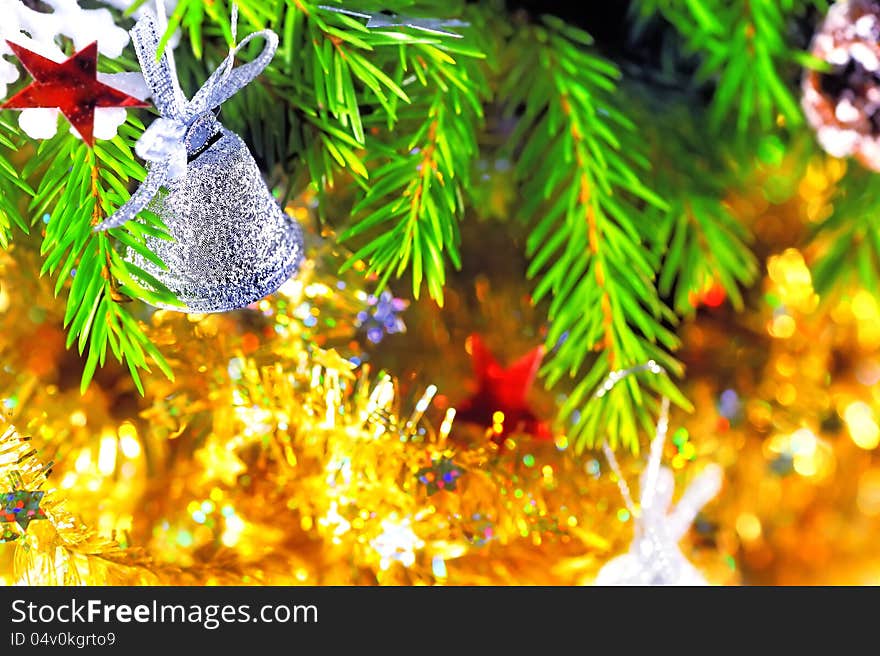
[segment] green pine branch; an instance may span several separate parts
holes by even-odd
[[[202,59],[206,24],[219,30],[227,44],[231,44],[233,39],[230,20],[231,12],[231,3],[224,0],[212,0],[208,3],[201,0],[178,0],[173,12],[168,16],[168,27],[159,44],[160,53],[163,52],[173,34],[180,28],[188,35],[188,42],[196,59]],[[260,29],[274,14],[274,8],[279,0],[235,0],[240,15],[250,27]],[[147,0],[142,0],[134,4],[127,12],[131,13]]]
[[[411,268],[413,294],[418,299],[423,281],[434,300],[442,306],[447,260],[456,268],[460,267],[458,222],[464,213],[464,193],[470,186],[470,172],[478,152],[477,135],[483,116],[481,98],[486,94],[484,78],[473,60],[456,65],[448,53],[431,44],[416,44],[410,47],[405,60],[415,80],[407,88],[417,100],[399,110],[397,125],[377,127],[381,140],[369,141],[372,164],[367,190],[352,211],[352,225],[339,236],[344,241],[366,234],[368,241],[353,254],[346,267],[361,259],[369,261],[368,273],[378,273],[380,290],[392,274],[399,276]]]
[[[741,288],[753,284],[758,272],[757,260],[750,247],[751,235],[732,213],[723,197],[737,186],[738,169],[730,167],[719,142],[699,127],[705,123],[696,115],[693,107],[676,103],[655,111],[647,100],[640,118],[642,132],[648,139],[652,161],[651,180],[653,188],[662,189],[667,205],[664,209],[651,204],[645,209],[650,223],[659,227],[653,237],[654,249],[662,258],[657,288],[663,297],[672,297],[674,310],[681,316],[693,316],[696,308],[693,298],[702,294],[710,284],[720,284],[735,310],[742,310],[743,304]]]
[[[635,125],[617,105],[616,84],[619,72],[611,63],[589,51],[591,36],[548,16],[543,27],[534,27],[512,43],[516,61],[501,93],[511,107],[522,109],[512,141],[516,145],[515,164],[524,200],[523,215],[533,226],[527,246],[531,261],[527,276],[538,279],[534,301],[550,296],[548,358],[541,371],[550,386],[569,376],[578,380],[560,410],[560,419],[575,422],[570,434],[578,450],[598,445],[605,439],[637,452],[639,430],[652,430],[657,401],[644,393],[644,387],[670,396],[680,407],[690,405],[668,378],[629,379],[599,399],[592,394],[609,372],[655,360],[673,374],[681,374],[681,366],[669,353],[679,342],[666,324],[675,320],[674,314],[660,302],[654,283],[658,260],[644,247],[655,227],[643,207],[667,208],[666,204],[642,182],[648,164],[637,143]]]
[[[418,298],[423,281],[433,299],[442,305],[446,260],[459,267],[457,222],[464,212],[463,191],[477,149],[476,132],[482,119],[481,99],[486,95],[486,83],[476,62],[482,55],[466,38],[459,40],[399,29],[369,30],[357,20],[324,9],[312,12],[308,25],[315,63],[304,77],[314,92],[313,109],[304,115],[321,133],[307,160],[314,179],[332,181],[334,168],[349,168],[359,179],[364,192],[354,208],[352,225],[339,236],[342,242],[359,236],[362,244],[346,267],[358,259],[367,259],[369,273],[378,273],[381,289],[393,273],[398,277],[411,270],[414,296]],[[346,139],[339,130],[347,130]]]
[[[875,295],[880,295],[880,192],[880,179],[877,174],[866,170],[859,166],[851,166],[844,177],[837,184],[831,201],[833,212],[818,225],[810,238],[817,255],[812,271],[815,290],[822,298],[837,289],[842,289],[848,284],[858,284]]]
[[[139,370],[150,371],[151,362],[172,380],[173,375],[161,353],[149,340],[126,302],[134,298],[169,304],[179,304],[171,292],[151,275],[126,261],[113,244],[120,244],[163,266],[145,244],[146,236],[170,238],[159,219],[148,212],[141,213],[141,221],[132,221],[119,228],[105,232],[94,232],[93,228],[127,200],[129,181],[143,179],[146,171],[134,158],[131,146],[143,129],[141,122],[131,116],[113,140],[99,141],[91,148],[65,130],[40,145],[23,172],[29,177],[39,172],[40,178],[30,208],[34,222],[50,211],[41,249],[45,259],[41,273],[55,277],[55,295],[66,290],[68,302],[63,323],[68,332],[67,348],[75,342],[81,355],[88,349],[80,389],[85,391],[97,367],[104,365],[109,350],[118,361],[126,364],[137,387],[143,393]]]
[[[411,267],[414,297],[418,298],[423,281],[427,284],[430,296],[442,306],[445,278],[444,252],[455,267],[460,267],[458,221],[464,211],[462,188],[466,181],[472,158],[477,151],[474,121],[461,116],[462,106],[448,106],[450,88],[435,90],[425,117],[418,111],[418,119],[424,119],[412,135],[402,130],[402,136],[390,147],[374,146],[380,164],[373,172],[368,191],[353,210],[353,225],[339,236],[343,242],[370,230],[377,234],[346,263],[345,269],[361,258],[369,262],[368,272],[376,272],[380,277],[378,288],[384,287],[393,272],[398,276]]]
[[[685,52],[700,56],[700,65],[694,80],[699,84],[712,81],[715,86],[708,116],[711,126],[717,131],[731,118],[741,136],[756,122],[765,131],[774,127],[781,116],[787,126],[798,127],[804,124],[795,91],[798,67],[821,65],[814,58],[790,45],[789,23],[791,18],[812,4],[821,8],[827,3],[821,0],[640,0],[635,7],[642,20],[657,12],[676,28],[683,38]]]
[[[657,242],[667,245],[658,285],[659,291],[665,296],[672,294],[674,308],[680,316],[693,316],[696,308],[693,297],[701,295],[711,283],[720,285],[736,311],[744,308],[740,286],[747,286],[754,282],[757,272],[757,261],[745,242],[748,237],[743,227],[717,195],[680,187],[676,189],[668,188],[669,207],[660,218],[661,224]]]
[[[15,153],[21,149],[24,140],[20,131],[14,123],[14,118],[6,114],[0,114],[0,247],[7,248],[13,237],[13,227],[28,233],[28,223],[23,214],[20,204],[23,195],[27,198],[32,197],[34,192],[27,181],[23,179],[18,170],[11,160]]]

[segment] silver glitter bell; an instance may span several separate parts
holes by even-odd
[[[95,230],[111,229],[132,219],[144,208],[156,214],[167,227],[174,241],[146,237],[147,246],[168,266],[165,270],[130,249],[126,259],[167,286],[186,307],[161,306],[176,310],[198,313],[221,312],[243,307],[276,291],[297,270],[303,254],[303,236],[299,224],[283,212],[268,189],[249,150],[241,138],[218,123],[212,110],[256,77],[270,61],[277,46],[277,36],[267,29],[250,35],[231,51],[229,56],[189,102],[180,89],[168,50],[158,62],[155,58],[162,30],[151,15],[140,19],[131,32],[136,51],[161,118],[155,120],[136,143],[135,152],[148,162],[148,176],[129,201]],[[257,35],[266,39],[266,46],[257,59],[237,68],[231,66],[235,53]]]

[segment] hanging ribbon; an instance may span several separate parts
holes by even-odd
[[[172,52],[168,47],[157,61],[160,39],[167,26],[163,2],[159,0],[157,16],[146,15],[139,20],[130,32],[136,53],[160,116],[145,131],[135,145],[135,153],[149,163],[146,179],[127,202],[94,230],[101,231],[117,227],[132,219],[142,211],[167,181],[181,178],[186,175],[188,157],[198,152],[221,129],[212,111],[257,77],[269,64],[278,46],[278,36],[269,29],[252,33],[239,43],[235,44],[237,8],[233,3],[232,18],[233,45],[225,60],[212,74],[191,100],[187,100],[178,83]],[[234,59],[238,52],[256,37],[264,37],[266,44],[258,57],[249,63],[234,68]]]

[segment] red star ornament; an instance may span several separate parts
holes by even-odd
[[[501,445],[510,434],[523,433],[540,440],[552,439],[553,435],[547,423],[537,418],[527,403],[526,397],[532,385],[544,353],[543,347],[537,347],[506,368],[502,367],[486,347],[479,335],[471,335],[471,356],[478,387],[476,392],[457,406],[456,420],[486,427],[491,433],[491,440]],[[503,413],[503,419],[495,413]]]
[[[147,107],[147,103],[102,83],[97,80],[97,42],[90,44],[62,63],[57,63],[7,40],[9,46],[35,80],[0,106],[3,109],[58,108],[88,145],[93,146],[94,115],[96,107]]]

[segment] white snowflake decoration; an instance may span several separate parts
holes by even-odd
[[[614,558],[603,566],[594,581],[594,585],[679,585],[688,586],[707,585],[707,581],[682,553],[678,544],[689,529],[699,510],[719,492],[722,482],[722,469],[714,464],[707,466],[691,483],[675,506],[671,507],[674,490],[674,478],[672,470],[660,464],[668,426],[669,398],[663,398],[661,410],[647,465],[640,479],[640,501],[638,509],[634,504],[613,452],[605,443],[605,455],[617,476],[622,495],[635,523],[633,540],[627,553]],[[654,373],[662,373],[662,368],[652,362],[647,365],[612,374],[604,386],[600,388],[598,396],[602,396],[622,378],[636,371],[648,370]]]
[[[19,0],[0,0],[0,75],[0,98],[5,98],[9,85],[19,79],[21,72],[13,62],[3,58],[12,54],[6,39],[59,63],[68,59],[56,40],[63,36],[71,39],[77,51],[97,40],[99,53],[110,58],[118,58],[129,43],[129,36],[126,30],[116,25],[109,9],[82,9],[75,0],[43,0],[54,11],[45,13],[31,9]],[[19,125],[28,136],[35,139],[44,139],[54,136],[57,130],[59,110],[51,108],[33,108],[22,110],[19,115]],[[95,108],[94,136],[99,139],[112,139],[126,117],[126,108]],[[107,74],[98,73],[98,80],[144,100],[150,94],[140,73]],[[71,133],[80,136],[71,126]]]

